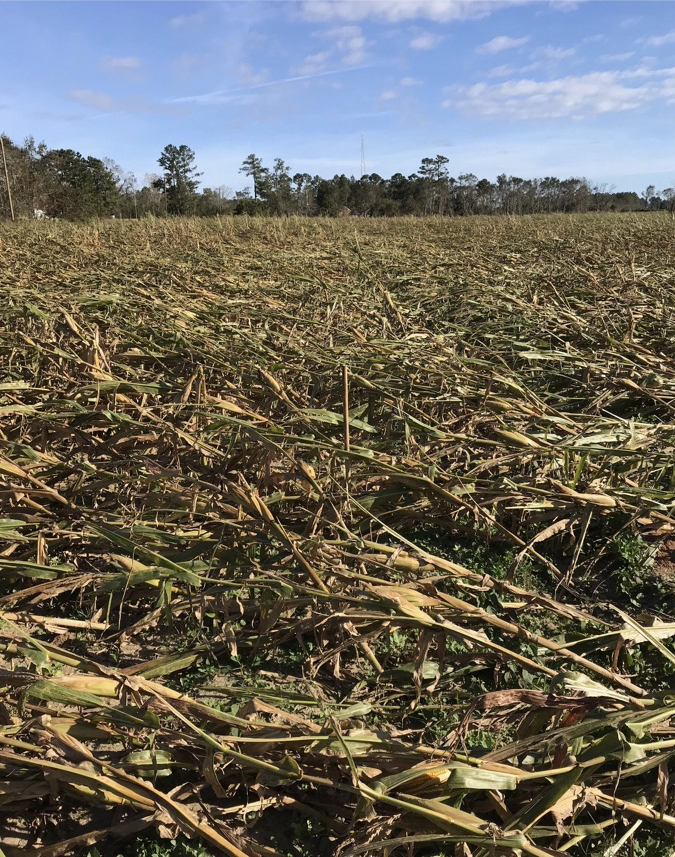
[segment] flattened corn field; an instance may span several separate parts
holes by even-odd
[[[131,854],[145,836],[177,841],[183,853],[245,855],[566,855],[670,853],[675,836],[675,314],[675,225],[667,215],[586,216],[514,219],[247,220],[2,224],[0,240],[0,842],[4,855]],[[172,854],[168,843],[142,852]]]

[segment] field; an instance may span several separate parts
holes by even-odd
[[[0,849],[6,855],[342,855],[667,855],[675,838],[675,456],[675,223],[665,214],[450,219],[221,219],[2,224],[0,228]]]

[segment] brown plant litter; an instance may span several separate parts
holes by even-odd
[[[675,751],[675,674],[668,600],[610,610],[606,587],[614,544],[627,537],[662,546],[656,566],[662,575],[672,547],[675,420],[675,225],[664,215],[326,221],[322,220],[184,219],[75,225],[49,222],[0,225],[0,843],[6,854],[58,855],[110,849],[144,829],[199,839],[213,853],[267,857],[286,852],[277,833],[300,817],[316,854],[444,853],[526,855],[581,854],[594,838],[675,829],[671,765]],[[457,560],[447,544],[492,545],[485,557],[510,556],[508,568]]]

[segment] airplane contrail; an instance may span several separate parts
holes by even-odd
[[[185,96],[173,99],[164,100],[164,104],[173,104],[206,101],[217,97],[235,95],[253,90],[259,89],[281,84],[300,81],[361,70],[372,67],[368,64],[345,69],[330,70],[311,74],[299,75],[267,82],[229,89],[218,90],[197,95]]]

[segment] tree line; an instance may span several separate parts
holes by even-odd
[[[618,191],[578,178],[547,177],[528,179],[500,174],[494,182],[467,172],[451,177],[447,156],[423,158],[417,171],[411,175],[396,173],[387,179],[373,172],[359,177],[342,175],[325,178],[307,173],[294,173],[280,157],[269,168],[254,153],[246,157],[239,171],[250,179],[250,187],[232,194],[227,187],[201,189],[195,154],[187,145],[167,145],[158,158],[159,173],[148,174],[140,188],[136,177],[109,159],[86,156],[72,149],[51,149],[29,137],[20,146],[2,134],[8,179],[0,169],[0,217],[10,217],[10,194],[15,217],[46,216],[74,220],[102,217],[136,218],[150,216],[240,214],[278,216],[297,214],[309,216],[360,216],[505,214],[510,215],[562,212],[671,210],[675,209],[675,187],[658,191],[650,184],[641,195],[634,191]]]

